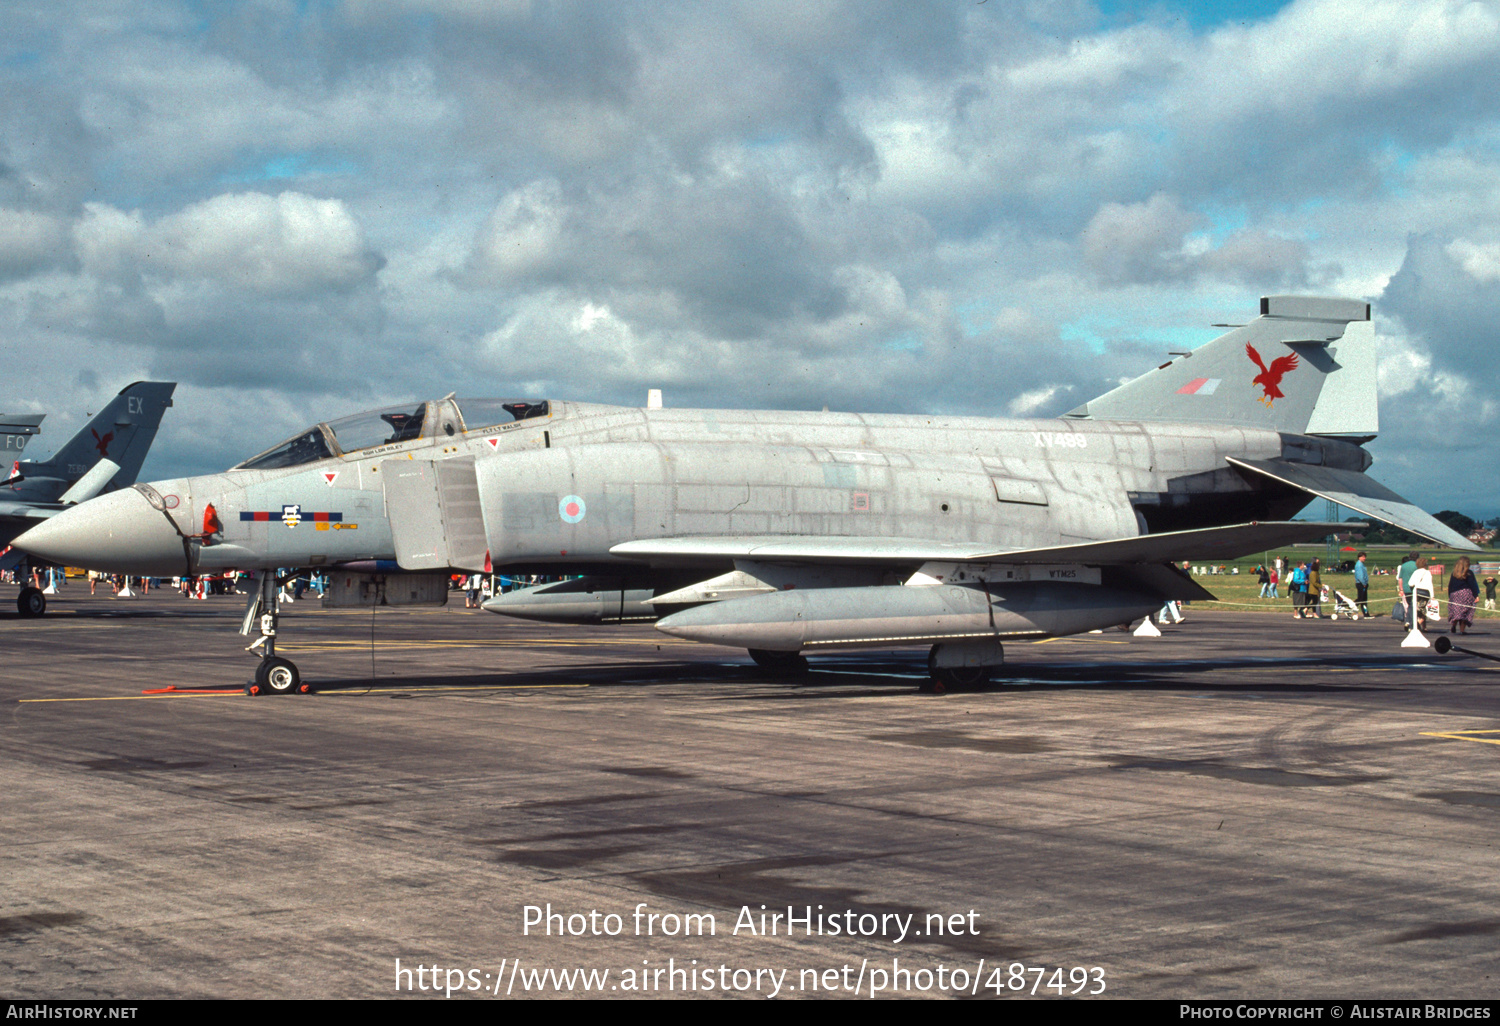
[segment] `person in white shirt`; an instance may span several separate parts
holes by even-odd
[[[1431,573],[1427,568],[1427,556],[1419,556],[1416,561],[1416,568],[1409,579],[1409,585],[1412,595],[1412,605],[1415,629],[1425,632],[1426,624],[1427,604],[1434,594],[1434,585]]]

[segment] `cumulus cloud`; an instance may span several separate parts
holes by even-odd
[[[1010,415],[1016,417],[1024,417],[1035,416],[1039,411],[1048,406],[1061,390],[1059,386],[1048,386],[1021,393],[1007,404],[1007,410]]]
[[[340,200],[319,200],[292,191],[274,197],[258,193],[226,194],[187,207],[149,224],[139,211],[125,212],[101,203],[88,203],[72,232],[80,260],[87,272],[107,280],[134,279],[145,273],[160,277],[211,280],[231,290],[242,289],[269,296],[299,296],[327,292],[345,292],[369,282],[385,261],[367,246],[361,227]]]
[[[533,182],[503,199],[475,238],[461,281],[472,287],[517,287],[564,284],[585,294],[665,293],[699,325],[736,338],[771,329],[777,321],[808,311],[821,319],[838,313],[844,300],[831,268],[817,259],[819,244],[802,222],[795,204],[759,179],[721,176],[705,181],[682,181],[629,188],[616,193],[589,190],[567,197],[554,181]]]
[[[554,277],[564,272],[574,257],[572,240],[564,237],[564,222],[572,216],[557,181],[549,179],[530,183],[506,196],[491,213],[474,241],[467,260],[467,279],[472,283],[513,283]]]
[[[1142,204],[1105,203],[1090,221],[1080,238],[1085,258],[1105,282],[1112,284],[1132,282],[1156,282],[1185,278],[1188,273],[1188,261],[1183,251],[1184,237],[1198,222],[1198,218],[1180,208],[1174,198],[1158,193]]]
[[[325,387],[359,362],[358,353],[371,343],[384,319],[375,295],[375,275],[385,260],[368,245],[361,225],[342,201],[285,191],[275,196],[258,193],[225,193],[155,218],[104,203],[87,203],[66,231],[59,225],[49,230],[68,241],[75,265],[71,273],[54,277],[30,295],[24,307],[33,330],[70,333],[75,347],[96,339],[129,351],[155,375],[211,386],[274,384],[291,391]]]
[[[113,281],[137,278],[139,273],[139,245],[146,229],[145,220],[139,212],[128,213],[102,203],[87,203],[72,229],[73,242],[85,273],[98,280]]]
[[[1495,243],[1477,244],[1464,239],[1456,239],[1445,247],[1446,254],[1460,265],[1465,273],[1481,284],[1500,282],[1500,244]]]
[[[33,211],[0,208],[0,279],[27,276],[64,259],[67,253],[67,234],[64,226],[58,218]]]
[[[1431,455],[1443,452],[1446,466],[1465,467],[1492,464],[1493,437],[1500,431],[1500,400],[1495,387],[1500,378],[1500,325],[1493,316],[1500,297],[1500,276],[1488,276],[1485,247],[1424,232],[1409,239],[1406,257],[1376,305],[1388,320],[1382,333],[1379,385],[1384,405],[1382,413],[1383,438],[1373,446],[1383,477],[1418,501],[1433,489]],[[1462,496],[1446,503],[1451,508],[1472,508],[1483,518],[1497,497],[1483,475],[1464,471],[1445,479],[1438,487],[1449,494]]]
[[[1500,275],[1490,275],[1489,248],[1426,233],[1411,237],[1403,263],[1391,279],[1378,305],[1382,311],[1397,318],[1411,336],[1426,341],[1436,369],[1469,377],[1480,376],[1489,381],[1500,379],[1500,321],[1494,313],[1500,306]]]
[[[1202,277],[1238,282],[1252,287],[1299,288],[1309,285],[1309,248],[1304,242],[1255,229],[1230,233],[1216,247],[1205,236],[1189,236],[1205,219],[1182,209],[1174,198],[1158,192],[1147,201],[1133,204],[1105,203],[1079,236],[1084,258],[1106,285],[1190,282]],[[1319,269],[1318,278],[1325,280],[1341,272],[1335,263]]]
[[[274,197],[259,193],[225,194],[190,206],[157,222],[143,241],[143,257],[151,263],[178,275],[214,279],[261,293],[280,295],[349,290],[369,280],[385,261],[367,246],[361,227],[341,200],[318,199],[295,192],[284,192]]]

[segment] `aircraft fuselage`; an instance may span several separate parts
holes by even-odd
[[[553,402],[547,415],[465,432],[444,401],[431,404],[423,436],[284,468],[237,470],[129,488],[66,514],[98,520],[93,559],[103,571],[164,575],[399,559],[406,569],[447,567],[447,560],[422,562],[420,529],[431,522],[420,488],[393,487],[393,475],[447,460],[470,463],[479,506],[469,512],[495,567],[573,573],[641,564],[610,549],[626,541],[683,536],[835,536],[973,543],[998,549],[1050,546],[1243,520],[1286,518],[1308,502],[1305,494],[1254,479],[1225,464],[1225,458],[1277,459],[1363,471],[1368,455],[1354,444],[1262,430],[1201,424],[748,411],[637,409]]]

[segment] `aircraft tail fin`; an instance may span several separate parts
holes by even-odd
[[[13,463],[18,463],[20,455],[32,438],[40,433],[40,426],[45,414],[0,414],[0,457],[4,458],[4,464],[0,466],[0,480],[11,474]]]
[[[100,490],[110,490],[128,486],[136,480],[166,409],[172,405],[172,396],[176,386],[174,382],[136,382],[123,389],[71,439],[45,461],[22,463],[23,476],[49,478],[72,484],[106,458],[120,468]]]
[[[1066,414],[1072,418],[1206,422],[1340,438],[1361,444],[1378,434],[1375,342],[1369,303],[1355,300],[1290,296],[1262,297],[1260,316],[1185,355],[1180,356]]]

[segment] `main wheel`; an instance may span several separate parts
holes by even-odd
[[[265,692],[278,695],[296,693],[300,684],[300,674],[295,664],[278,656],[262,660],[256,672],[256,682]]]
[[[46,609],[46,599],[42,591],[34,587],[26,586],[20,592],[17,599],[18,614],[22,617],[27,618],[43,616]]]
[[[985,666],[965,667],[937,668],[933,670],[933,677],[948,690],[974,688],[987,683],[991,679],[993,668]]]
[[[945,667],[938,667],[936,663],[939,646],[935,645],[929,650],[928,665],[930,683],[922,685],[920,690],[926,693],[944,693],[951,690],[973,688],[983,685],[990,680],[994,670],[993,666]]]
[[[805,675],[810,671],[807,658],[796,652],[748,649],[748,654],[757,665],[764,669],[780,675],[799,677]]]

